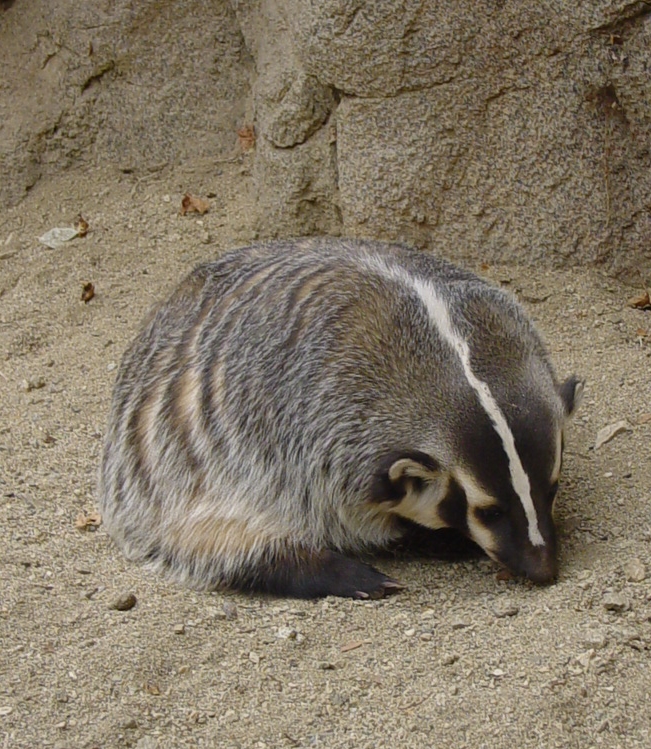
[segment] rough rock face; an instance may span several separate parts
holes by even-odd
[[[145,173],[194,160],[214,170],[216,161],[237,153],[237,131],[245,117],[253,65],[227,0],[91,0],[81,3],[70,0],[4,0],[0,5],[0,183],[0,202],[15,204],[40,177],[73,164],[114,164],[117,168]]]
[[[321,232],[396,238],[439,249],[450,257],[598,264],[634,282],[651,275],[651,3],[601,0],[579,3],[550,0],[236,0],[207,3],[196,0],[87,2],[19,0],[0,11],[0,64],[12,74],[0,84],[0,163],[11,179],[0,186],[2,199],[15,200],[45,169],[85,159],[110,159],[138,170],[203,157],[207,164],[235,148],[234,132],[247,116],[254,117],[257,137],[254,167],[259,233],[266,236]],[[21,88],[20,110],[11,106],[11,97]]]

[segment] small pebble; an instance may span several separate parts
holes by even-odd
[[[466,628],[470,626],[470,622],[460,619],[454,619],[451,624],[451,628],[454,630],[458,630]]]
[[[254,651],[250,651],[248,655],[249,660],[253,663],[253,664],[258,665],[261,659],[260,655]]]
[[[136,605],[137,601],[136,597],[133,593],[129,592],[121,595],[110,604],[109,608],[120,611],[127,611],[131,609]]]
[[[511,617],[516,616],[519,612],[519,607],[511,601],[505,600],[499,600],[493,605],[492,609],[495,617],[500,618]]]
[[[173,630],[174,634],[180,635],[185,634],[185,625],[181,623],[182,624],[178,624],[174,625]]]
[[[276,635],[278,639],[296,640],[297,636],[297,631],[290,627],[283,626],[278,628]]]
[[[442,657],[441,662],[442,665],[445,666],[451,665],[458,661],[459,656],[455,654],[449,654]]]
[[[324,662],[319,662],[318,667],[321,670],[335,670],[336,667],[334,663],[322,661]]]
[[[429,632],[424,632],[420,634],[420,640],[425,641],[431,641],[432,639],[432,634]]]
[[[459,686],[454,685],[450,687],[449,691],[450,695],[455,696],[457,695],[459,690],[458,687]]]
[[[597,650],[604,648],[607,644],[608,640],[605,634],[597,630],[590,630],[584,634],[581,640],[582,645],[587,648]]]
[[[405,629],[404,633],[406,637],[411,637],[415,634],[416,630],[414,628],[410,628],[406,630]]]
[[[628,602],[622,595],[615,593],[606,593],[602,599],[603,607],[607,610],[619,613],[625,611],[628,607]]]
[[[624,564],[623,570],[628,582],[642,582],[646,577],[646,570],[644,565],[639,558],[633,558]]]
[[[30,392],[45,387],[45,381],[42,377],[33,378],[25,379],[21,381],[21,389],[25,392]]]
[[[208,616],[214,619],[219,619],[223,620],[226,619],[226,614],[223,610],[213,606],[207,606],[205,610]]]
[[[238,617],[238,613],[237,606],[233,602],[229,601],[225,601],[222,607],[227,620],[233,620]]]

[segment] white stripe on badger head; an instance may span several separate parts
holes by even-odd
[[[484,409],[501,439],[508,458],[512,484],[522,504],[528,523],[528,533],[531,543],[536,546],[544,546],[544,540],[539,529],[536,513],[531,496],[530,482],[519,457],[513,435],[503,414],[486,383],[477,377],[472,370],[470,360],[470,351],[468,342],[461,337],[454,328],[445,302],[440,298],[431,284],[415,277],[412,282],[414,288],[425,305],[431,319],[443,337],[459,356],[467,379],[471,387],[475,390]]]
[[[446,303],[441,299],[433,285],[427,281],[410,275],[405,269],[389,266],[383,259],[376,257],[367,257],[364,262],[368,267],[391,279],[409,286],[415,291],[423,303],[430,319],[446,342],[457,352],[469,384],[477,394],[481,404],[491,421],[501,440],[508,458],[512,485],[520,500],[527,518],[529,539],[534,546],[544,546],[544,540],[539,529],[535,508],[533,504],[529,479],[523,467],[516,448],[514,438],[505,417],[494,398],[488,385],[474,374],[471,367],[469,345],[459,334],[453,326]]]

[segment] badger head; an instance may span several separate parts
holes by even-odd
[[[542,584],[551,582],[557,575],[557,542],[553,511],[562,466],[565,427],[581,401],[583,383],[574,376],[559,386],[553,385],[553,394],[522,388],[497,402],[492,396],[476,407],[459,409],[445,451],[433,446],[394,452],[384,458],[375,483],[376,494],[391,512],[431,529],[454,528],[470,538],[492,558],[512,573]]]

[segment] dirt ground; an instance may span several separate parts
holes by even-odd
[[[587,379],[586,397],[569,436],[559,506],[563,568],[557,585],[541,588],[497,578],[495,565],[484,558],[459,562],[383,559],[377,565],[406,584],[404,593],[381,601],[363,602],[335,599],[307,603],[222,593],[200,594],[179,588],[124,561],[102,528],[84,532],[74,526],[79,513],[92,514],[101,441],[117,364],[146,310],[197,263],[253,238],[247,161],[226,163],[210,183],[191,171],[156,174],[144,179],[102,168],[41,181],[21,204],[0,214],[0,748],[222,747],[226,749],[293,747],[523,749],[527,748],[651,747],[651,313],[625,306],[635,291],[588,269],[558,272],[516,267],[483,268],[485,274],[513,290],[526,305],[546,336],[561,376],[576,372]],[[80,211],[90,224],[90,233],[53,251],[36,240],[51,227],[72,225]],[[178,214],[184,191],[210,197],[211,210],[204,216]],[[623,419],[627,429],[596,450],[598,430]],[[132,592],[138,603],[128,611],[111,608],[118,598]],[[82,284],[91,281],[96,295],[87,303],[81,301]]]

